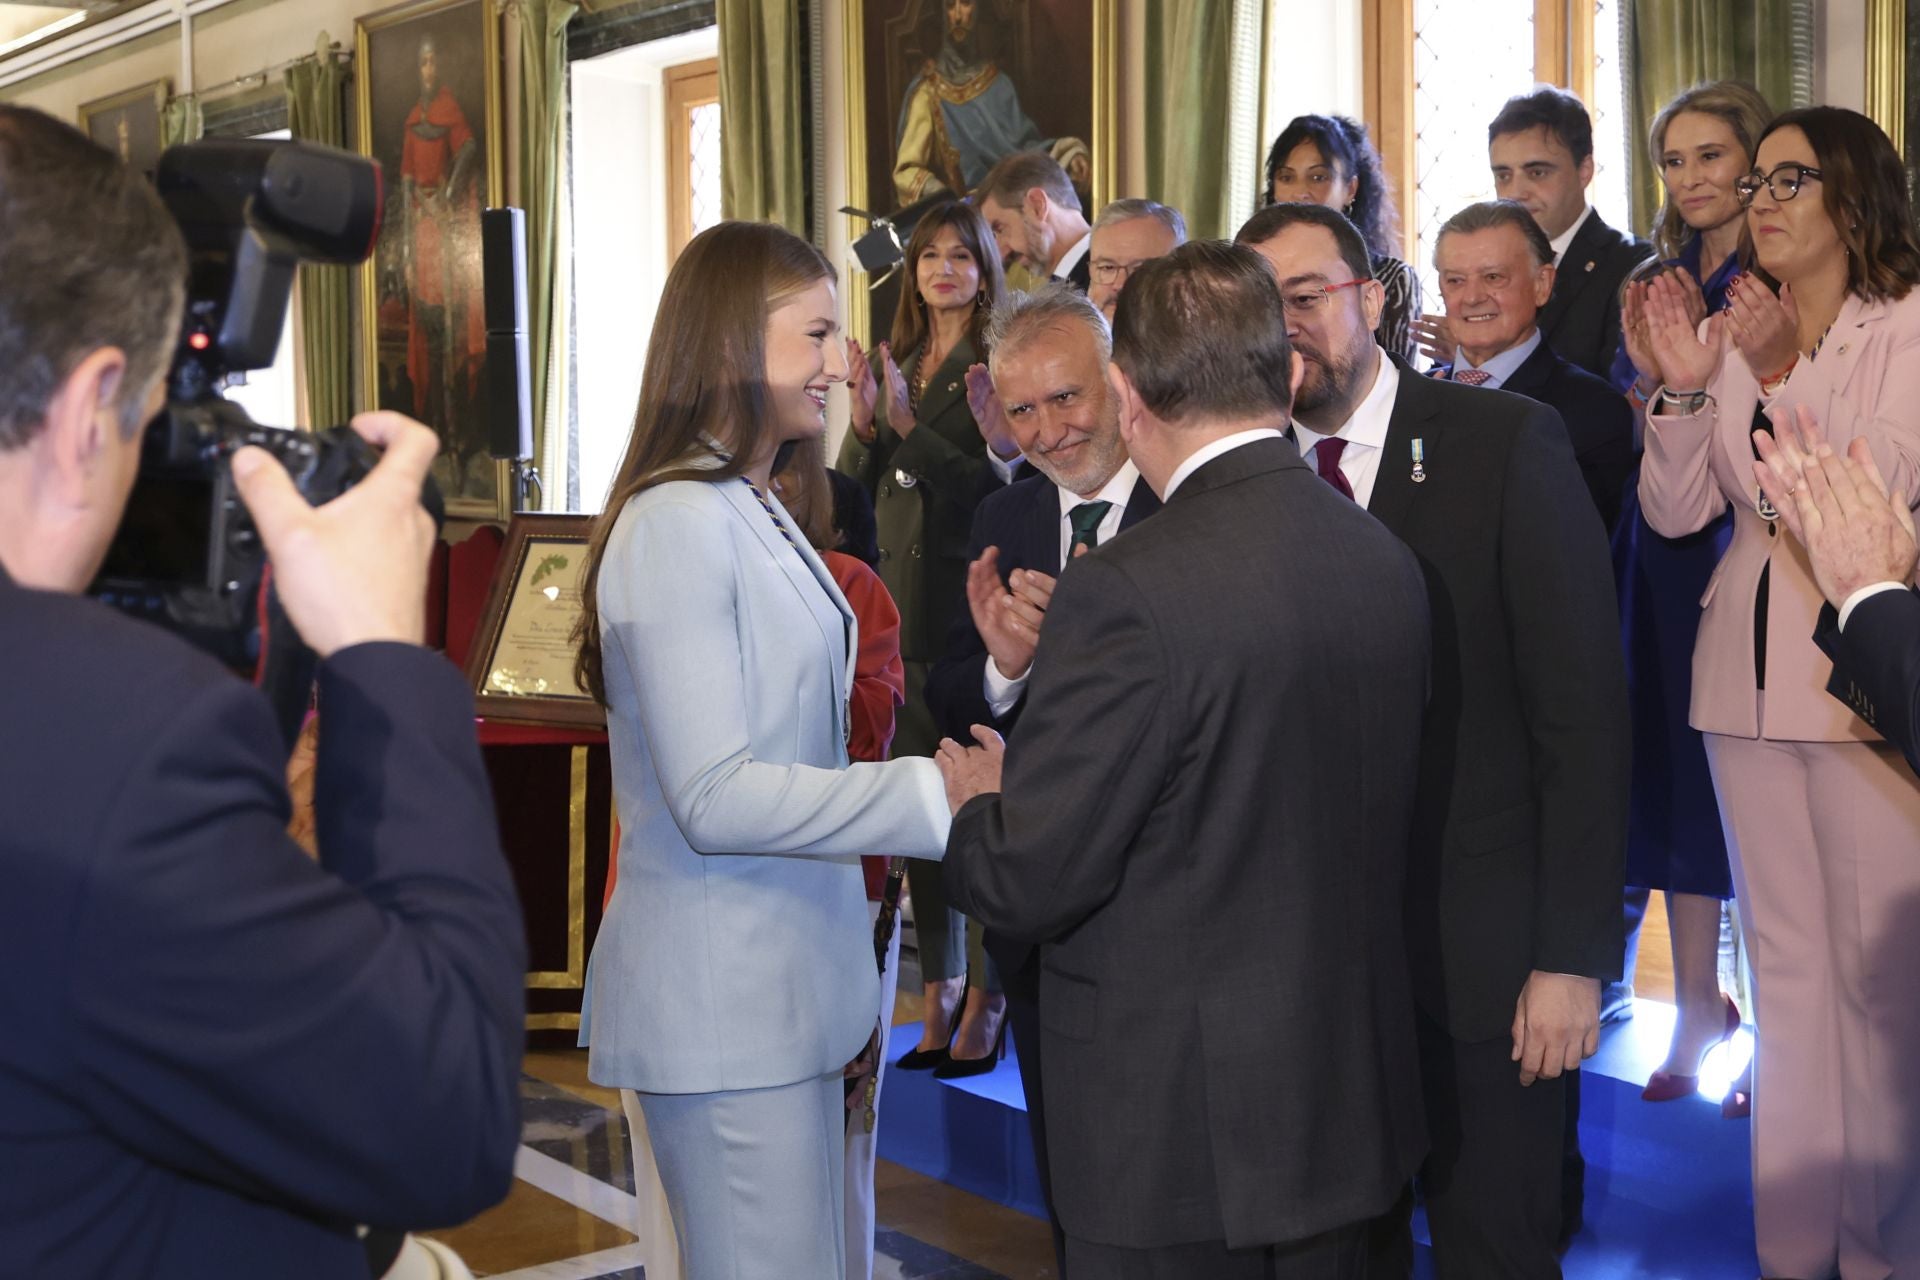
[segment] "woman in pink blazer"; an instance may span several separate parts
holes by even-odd
[[[1706,587],[1694,658],[1691,724],[1704,732],[1743,911],[1762,1039],[1753,1096],[1756,1237],[1767,1277],[1892,1276],[1920,1266],[1920,996],[1920,789],[1897,753],[1825,690],[1832,666],[1811,640],[1822,601],[1801,545],[1784,535],[1754,482],[1752,435],[1808,405],[1837,449],[1864,435],[1890,485],[1920,494],[1920,255],[1900,159],[1884,134],[1862,114],[1818,106],[1777,116],[1758,144],[1755,172],[1744,180],[1747,273],[1731,289],[1726,309],[1694,329],[1677,285],[1659,281],[1649,306],[1663,386],[1648,417],[1640,496],[1649,524],[1668,537],[1688,535],[1733,508],[1734,538]]]

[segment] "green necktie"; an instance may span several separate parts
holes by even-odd
[[[1099,544],[1099,526],[1112,507],[1113,503],[1105,501],[1092,501],[1079,504],[1069,511],[1068,518],[1072,531],[1072,538],[1068,550],[1069,560],[1081,545],[1091,549]]]

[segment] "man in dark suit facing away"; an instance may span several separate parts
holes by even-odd
[[[1426,1148],[1400,906],[1428,658],[1426,608],[1416,561],[1377,521],[1321,485],[1283,434],[1299,366],[1288,347],[1281,301],[1257,256],[1233,246],[1201,241],[1141,267],[1117,306],[1112,377],[1130,457],[1166,505],[1148,521],[1066,565],[1048,608],[1017,733],[1004,754],[984,725],[973,750],[949,739],[940,755],[957,812],[944,869],[956,900],[1001,934],[1042,944],[1040,1014],[1053,1190],[1073,1280],[1157,1276],[1357,1278],[1366,1275],[1368,1222],[1390,1207]]]
[[[343,498],[310,508],[276,461],[256,448],[232,456],[233,478],[267,548],[285,612],[319,657],[318,864],[287,836],[286,750],[265,697],[174,637],[82,598],[121,520],[182,315],[187,262],[179,234],[150,184],[65,124],[28,109],[0,105],[0,649],[11,671],[0,694],[0,1026],[0,1274],[15,1276],[365,1280],[370,1261],[354,1227],[454,1226],[506,1195],[517,1149],[525,958],[520,912],[497,836],[466,683],[449,663],[422,647],[427,562],[435,533],[419,495],[437,444],[430,430],[393,414],[365,414],[353,425],[386,456]]]
[[[1606,536],[1591,507],[1564,427],[1550,408],[1521,397],[1423,377],[1381,353],[1372,337],[1381,305],[1362,238],[1336,210],[1290,203],[1260,210],[1237,235],[1270,262],[1289,313],[1289,335],[1307,367],[1295,409],[1297,440],[1325,482],[1374,515],[1418,556],[1428,584],[1434,654],[1409,860],[1407,921],[1433,1150],[1421,1177],[1441,1280],[1532,1280],[1556,1276],[1569,1074],[1597,1047],[1600,980],[1618,976],[1629,744],[1624,675]],[[1392,1239],[1393,1265],[1411,1271],[1411,1238],[1403,1229]]]
[[[1561,417],[1600,522],[1610,531],[1618,515],[1625,483],[1632,466],[1632,412],[1625,398],[1606,382],[1556,354],[1546,343],[1537,319],[1555,281],[1552,249],[1544,232],[1520,204],[1503,200],[1470,204],[1443,224],[1435,243],[1435,264],[1455,346],[1452,361],[1433,370],[1433,376],[1490,389],[1503,389],[1545,403]]]
[[[1111,336],[1106,319],[1088,296],[1057,280],[1030,294],[1016,294],[996,311],[989,333],[994,400],[1027,461],[1039,472],[984,498],[974,516],[968,580],[969,609],[956,615],[945,656],[932,668],[926,687],[926,702],[942,734],[968,741],[972,724],[983,723],[1010,737],[1024,697],[1038,636],[1058,577],[1070,559],[1105,543],[1160,509],[1160,501],[1129,458],[1119,432],[1119,402],[1109,383]],[[1038,952],[1029,944],[988,930],[982,943],[1001,973],[1040,1179],[1054,1233],[1057,1260],[1064,1272],[1064,1237],[1052,1209],[1040,1053]]]

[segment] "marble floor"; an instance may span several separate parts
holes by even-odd
[[[431,1234],[457,1251],[476,1276],[504,1280],[641,1280],[644,1270],[632,1226],[635,1200],[626,1125],[617,1094],[587,1081],[585,1050],[560,1047],[529,1050],[522,1075],[523,1137],[512,1190],[505,1202],[461,1227]],[[1056,1275],[1046,1223],[883,1160],[877,1164],[876,1280],[1049,1280]],[[1657,895],[1644,925],[1636,985],[1642,998],[1670,1000],[1672,990],[1665,915]],[[895,1024],[919,1020],[918,972],[909,949],[904,957]]]

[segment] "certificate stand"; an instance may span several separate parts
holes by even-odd
[[[573,626],[579,615],[579,586],[592,518],[580,515],[518,514],[512,520],[496,561],[471,565],[469,573],[491,572],[486,604],[470,636],[447,635],[449,656],[461,658],[475,697],[478,734],[491,783],[505,849],[523,906],[528,945],[527,1028],[532,1039],[571,1043],[580,1024],[586,961],[599,925],[613,841],[614,809],[604,716],[599,705],[572,685]]]

